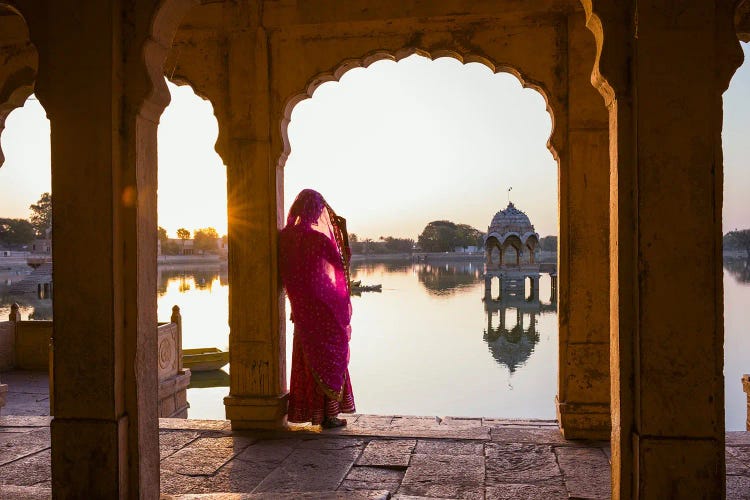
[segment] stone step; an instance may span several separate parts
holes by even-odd
[[[286,500],[342,500],[346,499],[361,500],[387,500],[391,498],[391,493],[387,490],[360,490],[356,491],[327,491],[305,492],[289,492],[281,493],[277,492],[261,493],[224,493],[220,492],[212,493],[172,495],[161,495],[160,500],[259,500],[263,499]]]

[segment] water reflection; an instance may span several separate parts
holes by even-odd
[[[390,262],[354,262],[352,276],[366,284],[383,284],[383,293],[367,293],[352,298],[353,308],[350,370],[359,412],[387,414],[490,416],[513,418],[554,418],[554,398],[557,391],[558,338],[556,305],[547,299],[553,295],[550,277],[543,274],[537,295],[545,300],[526,301],[526,293],[496,301],[481,301],[485,291],[480,262],[463,261],[422,263],[394,261]],[[209,347],[228,348],[228,271],[213,264],[205,267],[159,267],[158,286],[158,319],[168,320],[173,305],[179,304],[183,318],[183,347]],[[724,279],[726,430],[744,429],[747,408],[739,377],[750,372],[750,335],[746,334],[750,319],[747,306],[750,302],[750,265],[745,258],[726,259]],[[228,392],[228,375],[225,371],[204,376],[196,373],[188,395],[191,418],[224,418],[223,398]],[[7,319],[12,302],[21,304],[22,319],[52,319],[52,301],[31,295],[9,296],[8,287],[31,272],[22,268],[0,274],[0,320]],[[287,346],[291,352],[293,324],[287,323]]]
[[[500,364],[506,366],[511,373],[524,366],[534,351],[536,344],[540,341],[540,336],[537,330],[538,315],[556,312],[556,301],[544,305],[538,298],[529,300],[517,295],[511,295],[507,294],[499,300],[493,300],[486,298],[484,303],[487,322],[487,327],[484,331],[484,338],[494,359]]]
[[[0,321],[6,321],[9,316],[12,303],[18,303],[22,320],[52,320],[52,297],[51,290],[47,288],[47,294],[38,292],[38,283],[29,279],[32,273],[32,268],[21,265],[0,269]],[[43,280],[49,288],[50,279]]]
[[[482,265],[482,261],[475,262],[471,261],[457,261],[459,262],[423,263],[413,264],[419,281],[429,293],[436,295],[450,295],[467,288],[471,287],[480,281],[482,274],[481,269]]]
[[[157,295],[162,296],[167,292],[168,284],[178,282],[178,288],[181,293],[188,292],[194,287],[198,290],[205,290],[210,292],[215,283],[223,287],[228,286],[228,272],[226,267],[218,267],[214,264],[203,267],[198,266],[189,268],[172,266],[158,267],[157,288]]]
[[[746,258],[725,258],[724,263],[725,268],[739,283],[750,283],[750,257]]]

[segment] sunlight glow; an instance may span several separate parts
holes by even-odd
[[[285,203],[286,211],[301,188],[319,189],[336,211],[348,219],[349,231],[364,237],[396,236],[416,238],[429,221],[444,219],[465,223],[484,231],[495,213],[507,205],[507,188],[513,185],[513,201],[529,215],[539,234],[557,234],[557,166],[546,146],[551,130],[551,120],[541,93],[523,87],[515,77],[506,73],[495,74],[482,63],[464,64],[454,58],[429,59],[415,54],[398,62],[383,59],[366,68],[351,69],[337,82],[327,82],[318,88],[311,99],[303,100],[293,110],[289,130],[291,153],[285,167]]]
[[[218,133],[218,126],[211,103],[197,96],[189,86],[177,86],[168,82],[172,100],[162,115],[158,131],[158,152],[159,170],[158,209],[159,225],[165,228],[171,237],[175,237],[177,228],[183,227],[191,231],[201,228],[214,227],[221,236],[227,232],[227,197],[226,170],[221,159],[214,149]]]

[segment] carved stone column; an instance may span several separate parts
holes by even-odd
[[[570,15],[567,22],[568,112],[568,134],[567,155],[561,155],[561,174],[567,181],[560,184],[560,233],[561,237],[558,269],[560,275],[559,342],[559,383],[557,399],[557,414],[563,434],[567,439],[608,439],[610,434],[609,323],[608,187],[609,179],[609,163],[607,111],[600,96],[590,83],[591,66],[596,56],[593,35],[586,29],[584,16]]]
[[[62,0],[40,3],[37,14],[28,18],[32,39],[40,54],[36,92],[50,119],[53,207],[53,258],[55,263],[54,340],[55,417],[51,425],[52,457],[52,486],[54,498],[157,498],[159,494],[159,465],[157,404],[156,283],[156,133],[158,118],[169,98],[161,76],[163,62],[178,9],[167,9],[180,1],[153,2],[134,0],[111,2],[77,2]]]
[[[719,0],[627,2],[600,0],[585,2],[589,27],[595,35],[600,57],[592,75],[609,108],[610,141],[610,241],[611,273],[610,277],[612,389],[612,461],[614,498],[724,498],[725,492],[723,341],[722,227],[722,94],[742,57],[734,30],[732,2]]]
[[[228,40],[229,56],[228,60],[229,90],[233,110],[250,110],[249,115],[235,111],[229,123],[220,124],[220,128],[227,139],[223,154],[227,167],[228,205],[230,364],[231,368],[230,395],[225,398],[226,414],[235,429],[280,427],[285,421],[287,394],[285,356],[284,304],[278,276],[277,249],[278,233],[283,216],[277,207],[283,207],[283,186],[276,183],[275,161],[271,157],[267,33],[256,25],[234,35]]]

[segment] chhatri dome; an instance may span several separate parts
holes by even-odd
[[[504,210],[502,210],[496,213],[491,222],[487,234],[496,233],[500,235],[510,232],[518,233],[521,235],[528,233],[535,233],[534,227],[531,223],[529,217],[522,211],[517,209],[511,201]]]
[[[539,240],[539,236],[527,215],[522,211],[516,208],[513,203],[509,202],[506,208],[496,213],[492,220],[484,239],[486,256],[486,271],[498,270],[502,268],[535,265],[535,254]]]

